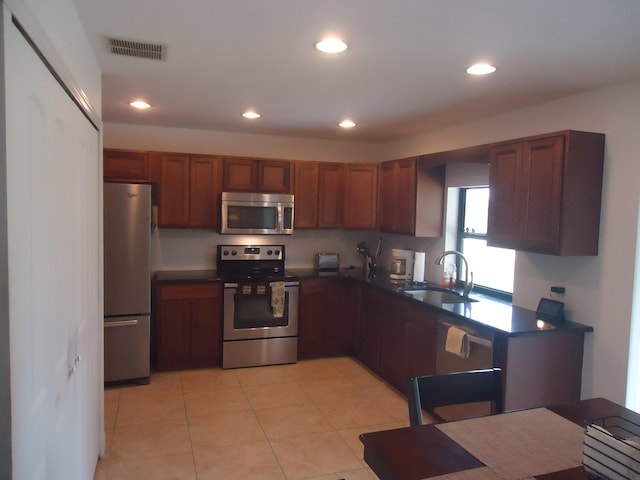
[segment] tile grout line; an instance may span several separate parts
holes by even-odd
[[[253,405],[249,399],[249,397],[245,389],[245,385],[236,374],[236,378],[238,379],[238,383],[243,392],[251,410],[260,428],[277,464],[281,471],[284,479],[288,480],[286,473],[274,449],[270,439],[267,434],[264,428],[257,415]],[[256,368],[255,366],[251,368]],[[271,385],[273,383],[268,383]]]
[[[190,417],[189,417],[187,408],[184,388],[183,381],[183,369],[180,372],[180,388],[185,416],[188,436],[189,438],[189,443],[191,451],[191,456],[194,470],[195,480],[198,480],[198,470],[196,464],[195,454],[193,446],[193,442],[192,438]]]

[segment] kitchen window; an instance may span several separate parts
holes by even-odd
[[[457,250],[463,253],[469,264],[474,276],[474,291],[487,294],[511,301],[513,290],[515,254],[515,250],[487,246],[487,230],[489,191],[489,187],[470,187],[459,189],[459,200]],[[459,259],[457,267],[459,280],[465,281]]]

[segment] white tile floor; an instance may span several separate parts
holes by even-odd
[[[363,449],[358,436],[365,432],[408,426],[407,400],[352,358],[344,357],[303,361],[296,364],[228,370],[211,369],[153,374],[149,385],[114,388],[105,390],[105,426],[107,434],[107,453],[98,465],[94,480],[144,480],[148,479],[203,480],[304,480],[368,480],[376,478],[362,458]]]

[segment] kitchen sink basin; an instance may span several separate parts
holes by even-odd
[[[457,303],[469,303],[478,301],[467,297],[466,298],[459,294],[443,287],[431,286],[418,286],[416,287],[408,287],[400,289],[403,293],[416,299],[428,303],[436,304]]]

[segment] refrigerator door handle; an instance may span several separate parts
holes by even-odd
[[[138,324],[138,320],[127,320],[125,321],[105,322],[104,325],[105,328],[121,327],[130,326],[135,326]]]

